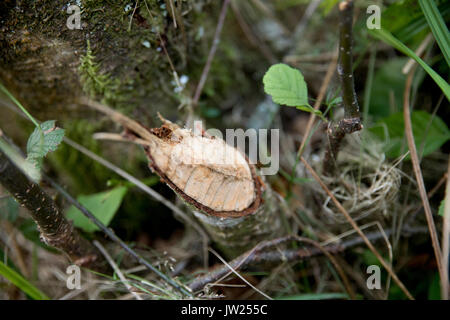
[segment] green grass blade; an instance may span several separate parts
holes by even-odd
[[[48,297],[24,278],[18,273],[11,268],[7,266],[2,262],[0,260],[0,274],[7,279],[26,294],[35,300],[50,300],[50,298]]]
[[[419,0],[419,3],[426,19],[437,42],[443,54],[448,65],[450,66],[450,41],[449,32],[443,18],[439,12],[438,8],[433,0]]]
[[[0,83],[0,91],[1,91],[12,101],[19,107],[22,111],[33,123],[37,128],[40,128],[38,123],[36,120],[25,108],[3,85],[3,84]]]
[[[383,29],[372,29],[370,33],[381,40],[390,45],[416,61],[416,62],[422,66],[424,70],[425,70],[441,89],[450,102],[450,85],[424,61],[419,57],[410,49],[397,39],[389,32]]]
[[[348,295],[343,293],[315,293],[313,294],[302,294],[290,296],[286,296],[277,298],[277,300],[328,300],[333,299],[331,300],[340,299],[349,299]]]

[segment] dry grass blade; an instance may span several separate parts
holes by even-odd
[[[254,290],[269,300],[273,300],[273,299],[263,292],[254,286],[249,282],[241,275],[231,266],[214,250],[213,249],[209,249],[210,252],[214,254],[217,258],[229,268],[231,272],[232,272],[248,285]]]
[[[449,266],[449,250],[450,240],[449,236],[450,230],[450,179],[447,178],[446,190],[445,197],[444,220],[443,225],[442,246],[444,270],[448,270]],[[447,276],[447,279],[441,279],[441,298],[447,300],[448,300],[449,296],[449,280]],[[450,177],[450,158],[449,156],[447,177]]]
[[[143,300],[141,296],[133,290],[132,286],[129,285],[128,281],[120,270],[116,263],[114,261],[111,257],[106,250],[98,241],[94,240],[93,243],[99,250],[111,266],[122,282],[130,293],[138,300]]]
[[[446,283],[448,287],[447,272],[443,265],[441,251],[436,229],[432,215],[431,209],[427,195],[421,169],[413,134],[410,111],[410,94],[415,68],[408,75],[405,86],[404,95],[404,102],[403,109],[405,128],[405,132],[414,172],[422,201],[434,252],[439,273],[441,281],[441,284]]]
[[[325,96],[326,91],[334,73],[335,72],[338,60],[338,49],[336,48],[326,74],[319,90],[319,93],[314,105],[314,110],[318,110]],[[316,115],[313,113],[311,113],[307,125],[304,136],[303,136],[301,144],[298,151],[298,157],[301,157],[305,146],[311,131]]]
[[[364,241],[368,247],[373,253],[387,271],[392,277],[393,279],[409,299],[414,300],[414,298],[398,277],[391,267],[382,257],[376,248],[372,244],[365,234],[362,231],[346,210],[336,198],[315,171],[302,156],[301,160],[307,169],[318,183],[320,184],[323,189],[328,195],[350,224],[356,231]]]
[[[193,98],[192,103],[193,109],[197,104],[198,102],[205,83],[215,54],[216,53],[220,38],[220,36],[224,23],[228,7],[230,0],[224,0],[220,14],[218,23],[216,28],[212,45],[208,55],[207,61],[203,69],[200,80],[198,84]]]

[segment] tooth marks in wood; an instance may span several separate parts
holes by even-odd
[[[226,179],[224,176],[220,177],[219,175],[216,180],[212,182],[208,190],[205,190],[206,195],[200,201],[188,195],[169,178],[166,175],[156,164],[149,146],[144,146],[144,149],[150,161],[149,164],[150,168],[162,178],[166,184],[188,203],[201,211],[214,216],[227,218],[240,217],[254,213],[259,208],[262,203],[262,186],[261,181],[257,175],[254,166],[253,166],[247,162],[247,158],[245,157],[252,179],[251,183],[243,186],[243,190],[247,191],[247,195],[250,188],[254,190],[254,199],[248,206],[240,210],[235,210],[238,206],[236,202],[234,210],[228,210],[217,209],[215,210],[211,207],[214,203],[215,194],[219,193],[222,186]],[[240,203],[248,203],[248,198],[244,192],[239,192],[239,209],[244,206]]]

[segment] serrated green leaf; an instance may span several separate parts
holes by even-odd
[[[126,187],[120,186],[122,187],[117,187],[108,191],[98,193],[90,195],[81,195],[76,199],[85,207],[102,223],[107,226],[111,221],[118,209],[127,191]],[[100,229],[81,213],[78,209],[73,206],[72,205],[66,213],[67,218],[73,220],[75,226],[80,228],[87,232],[93,232]]]
[[[40,126],[43,133],[43,138],[40,131],[37,127],[30,136],[27,143],[27,161],[28,161],[35,165],[36,168],[39,169],[43,158],[50,152],[56,150],[58,146],[61,142],[64,136],[64,130],[55,126],[55,120],[48,120],[50,121],[43,122]]]
[[[273,101],[279,104],[301,108],[299,107],[308,106],[307,86],[302,74],[299,70],[292,68],[285,64],[275,64],[270,67],[264,76],[263,80],[265,92],[272,96]],[[309,108],[305,108],[309,110]]]
[[[411,115],[411,120],[414,138],[417,150],[425,156],[440,148],[450,137],[450,132],[444,121],[437,116],[432,117],[432,115],[424,111],[413,111]],[[387,156],[393,158],[401,156],[407,149],[402,150],[402,146],[407,146],[404,133],[404,124],[403,113],[399,112],[381,120],[370,130],[383,141],[386,141],[385,151]]]

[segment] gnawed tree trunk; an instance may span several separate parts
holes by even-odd
[[[162,118],[163,124],[160,128],[149,129],[135,121],[101,104],[91,101],[84,101],[85,104],[107,115],[113,120],[124,126],[126,130],[123,135],[107,134],[102,137],[135,142],[143,146],[149,161],[149,166],[189,207],[227,257],[234,257],[254,246],[260,241],[271,239],[281,234],[281,229],[279,203],[269,186],[264,184],[255,167],[248,159],[235,148],[226,144],[224,140],[203,133],[195,134],[191,131]]]
[[[258,243],[262,241],[275,238],[281,234],[280,208],[278,200],[269,186],[265,185],[261,195],[262,202],[258,208],[251,214],[239,217],[220,217],[214,216],[206,212],[198,210],[193,210],[194,214],[207,230],[213,239],[227,257],[234,257],[247,250],[253,247]]]

